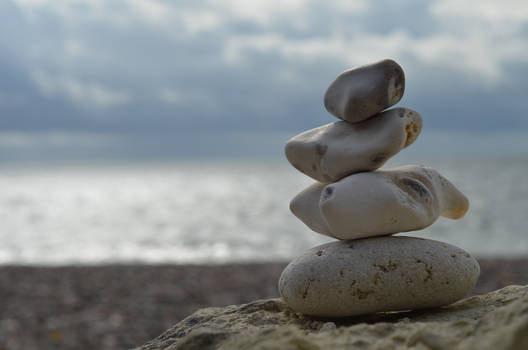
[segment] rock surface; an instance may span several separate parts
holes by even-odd
[[[348,241],[337,241],[315,247],[294,259],[284,270],[279,281],[279,292],[286,304],[298,312],[308,315],[331,317],[353,316],[383,311],[413,310],[447,305],[463,298],[472,290],[478,280],[480,269],[476,260],[463,250],[445,243],[427,239],[401,236],[387,236]]]
[[[433,169],[425,166],[411,165],[390,169],[354,174],[330,185],[315,184],[298,194],[290,203],[290,210],[313,231],[340,239],[355,239],[418,230],[431,225],[441,216],[457,219],[463,216],[469,208],[469,201],[455,186]]]
[[[317,319],[297,314],[278,299],[259,300],[248,304],[199,310],[171,328],[159,337],[138,348],[142,350],[173,350],[184,349],[188,350],[229,349],[358,349],[479,350],[483,349],[504,350],[528,349],[528,286],[510,286],[482,296],[472,297],[446,307],[421,311],[398,313],[385,313],[359,318],[331,319]]]
[[[334,237],[334,235],[328,226],[321,212],[319,204],[322,193],[327,184],[325,183],[316,182],[305,189],[295,196],[291,201],[289,207],[291,212],[312,230],[321,234]]]
[[[324,105],[328,112],[338,118],[353,123],[360,122],[397,103],[403,97],[405,86],[405,78],[403,70],[394,60],[387,59],[375,63],[351,69],[340,74],[330,85],[327,89],[324,98]]]
[[[413,143],[419,135],[422,125],[422,119],[418,112],[405,108],[396,108],[378,114],[360,123],[352,124],[344,121],[331,123],[302,133],[290,139],[286,145],[285,150],[286,157],[295,168],[316,180],[322,182],[335,182],[348,175],[359,172],[376,170],[399,151]]]

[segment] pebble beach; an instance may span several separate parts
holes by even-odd
[[[177,322],[198,309],[205,307],[245,303],[253,300],[278,296],[277,281],[287,262],[271,263],[208,265],[122,265],[43,267],[7,266],[0,267],[0,349],[16,350],[49,349],[124,349],[138,346],[155,337]],[[477,257],[481,268],[481,276],[471,295],[482,294],[512,284],[528,284],[528,258],[503,258]]]

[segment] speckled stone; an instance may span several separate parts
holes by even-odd
[[[419,230],[432,224],[441,216],[453,219],[458,219],[465,215],[469,207],[469,201],[454,185],[432,168],[416,165],[408,165],[396,168],[353,174],[335,183],[325,185],[320,183],[311,186],[294,197],[290,204],[290,211],[309,227],[316,232],[336,238],[345,240],[384,235]]]
[[[381,113],[360,123],[353,124],[343,121],[331,123],[302,133],[290,139],[286,144],[285,153],[288,160],[298,170],[320,182],[335,182],[348,175],[359,172],[376,170],[399,151],[413,143],[417,138],[422,128],[422,119],[418,112],[405,108],[396,108]]]
[[[413,310],[448,305],[466,296],[477,282],[480,271],[477,261],[462,249],[438,241],[402,236],[388,236],[349,241],[337,241],[315,247],[293,260],[283,271],[279,281],[279,292],[286,304],[297,312],[313,316],[334,317],[352,316],[385,311]]]
[[[394,60],[387,59],[375,63],[351,69],[340,74],[330,85],[326,91],[324,98],[324,104],[328,112],[336,117],[353,123],[360,122],[397,103],[403,97],[405,86],[405,78],[403,70]]]

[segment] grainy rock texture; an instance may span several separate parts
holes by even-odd
[[[447,305],[464,298],[476,284],[480,271],[477,261],[462,249],[439,241],[413,237],[399,236],[387,236],[349,241],[337,241],[317,246],[296,257],[284,270],[279,281],[280,295],[289,307],[304,314],[317,316],[332,317],[353,316],[385,311],[413,310]]]
[[[260,300],[244,305],[202,309],[188,317],[157,338],[137,349],[145,350],[210,349],[391,349],[476,349],[512,350],[528,348],[528,286],[509,286],[500,290],[484,295],[472,297],[446,307],[417,312],[376,314],[369,317],[337,319],[316,319],[303,316],[292,311],[279,299]]]

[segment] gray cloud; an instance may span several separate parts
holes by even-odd
[[[521,103],[527,90],[528,42],[525,32],[528,23],[527,4],[511,0],[514,10],[508,10],[508,2],[497,9],[492,1],[478,2],[480,10],[467,12],[466,5],[453,5],[451,0],[388,2],[378,6],[366,1],[339,1],[325,2],[293,0],[277,2],[267,1],[179,1],[175,3],[150,0],[118,1],[98,1],[76,0],[70,2],[17,0],[0,4],[3,29],[0,33],[0,115],[0,129],[6,131],[68,131],[107,132],[127,134],[188,133],[208,131],[294,132],[332,121],[322,107],[322,96],[327,85],[339,72],[351,66],[390,56],[401,62],[407,74],[407,91],[402,103],[422,112],[427,128],[450,130],[528,129],[528,117]]]

